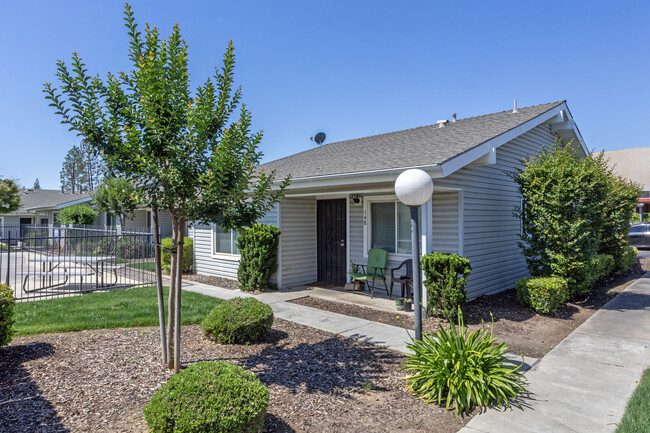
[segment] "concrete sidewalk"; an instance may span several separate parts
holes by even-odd
[[[544,357],[526,374],[531,394],[529,399],[524,399],[525,410],[501,411],[492,409],[474,417],[459,433],[475,433],[582,432],[589,433],[614,431],[621,420],[628,400],[636,388],[644,370],[650,367],[650,273],[648,273],[604,306]]]
[[[385,347],[402,352],[407,352],[406,343],[410,341],[409,333],[414,336],[414,331],[385,324],[322,310],[293,303],[286,302],[306,296],[306,292],[301,290],[295,291],[273,291],[257,295],[252,295],[244,292],[226,289],[191,281],[183,280],[183,289],[222,299],[230,299],[236,297],[253,297],[271,306],[276,317],[325,331]],[[522,366],[522,371],[527,371],[538,361],[536,358],[526,357]],[[521,364],[521,356],[516,354],[509,354],[507,359],[517,364]]]

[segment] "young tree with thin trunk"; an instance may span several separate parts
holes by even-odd
[[[120,222],[120,226],[124,227],[127,218],[133,218],[135,215],[135,211],[139,203],[136,189],[130,180],[122,178],[105,178],[103,183],[92,195],[96,208],[100,211],[116,216]]]
[[[217,224],[224,229],[238,229],[252,224],[278,202],[289,182],[287,178],[274,187],[274,174],[255,170],[261,156],[258,146],[262,136],[260,132],[251,132],[251,113],[240,104],[241,88],[234,89],[234,48],[231,41],[223,57],[223,65],[192,94],[190,88],[186,45],[176,24],[169,39],[161,39],[158,28],[146,26],[144,38],[138,29],[131,8],[126,4],[125,19],[130,39],[129,57],[134,69],[116,75],[108,74],[105,80],[90,76],[78,53],[73,53],[71,70],[59,60],[57,76],[60,82],[60,89],[45,83],[46,96],[63,120],[101,154],[109,171],[135,182],[145,205],[153,209],[154,235],[158,233],[157,210],[170,211],[173,227],[171,281],[166,339],[162,309],[160,316],[161,336],[164,358],[177,372],[180,368],[180,327],[183,242],[186,223],[192,221]],[[159,240],[157,240],[156,269],[160,276]],[[162,306],[162,283],[158,281],[158,303]],[[229,120],[237,109],[239,113],[237,120]],[[165,353],[166,344],[170,350]]]

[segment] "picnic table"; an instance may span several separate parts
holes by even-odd
[[[90,277],[95,276],[95,288],[106,287],[104,276],[107,271],[113,271],[115,276],[115,282],[111,284],[117,284],[117,270],[123,266],[114,264],[116,256],[57,256],[53,255],[29,259],[29,262],[37,263],[41,263],[40,270],[22,272],[18,273],[25,276],[22,287],[25,292],[40,290],[61,286],[66,284],[70,277],[76,276],[80,278],[80,287],[83,291],[83,283],[84,277]],[[30,290],[26,288],[28,280],[30,276],[41,276],[41,287],[35,288]],[[54,277],[64,277],[63,282],[54,283]]]

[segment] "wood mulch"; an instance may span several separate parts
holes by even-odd
[[[433,404],[426,404],[406,391],[400,365],[405,358],[399,353],[276,318],[272,331],[261,343],[248,345],[222,345],[203,339],[198,325],[182,327],[183,360],[185,365],[199,361],[220,359],[244,366],[254,372],[270,390],[270,401],[265,424],[267,432],[395,432],[457,432],[473,415],[460,417]],[[0,350],[0,432],[147,432],[142,409],[151,396],[172,375],[160,365],[158,332],[156,328],[131,328],[15,337],[10,345]]]
[[[215,276],[196,274],[183,274],[183,280],[195,281],[201,283],[215,286],[231,290],[235,290],[238,289],[239,285],[238,281],[226,278]]]
[[[650,258],[640,258],[632,269],[622,276],[608,279],[597,284],[587,298],[570,302],[559,310],[555,316],[540,315],[518,303],[515,290],[509,290],[493,295],[481,297],[467,304],[463,309],[464,320],[471,330],[484,326],[490,326],[493,317],[494,333],[498,340],[507,342],[509,350],[514,353],[522,353],[526,356],[538,358],[543,356],[606,303],[646,272],[650,271]],[[409,329],[414,329],[414,318],[412,313],[407,314],[397,311],[393,313],[355,305],[313,297],[303,297],[289,302]],[[423,322],[423,330],[427,332],[436,330],[440,324],[446,327],[447,321],[439,318],[426,318]]]

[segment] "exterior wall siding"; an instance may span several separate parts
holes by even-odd
[[[213,231],[211,225],[206,225],[196,224],[194,228],[189,230],[189,234],[193,237],[194,243],[194,260],[195,272],[199,274],[219,276],[224,278],[237,279],[237,272],[239,264],[239,256],[217,255],[213,255],[213,245],[212,241]],[[265,224],[271,224],[278,225],[278,207],[276,206],[263,218],[259,222]],[[166,211],[165,214],[170,225],[171,225],[171,218]],[[275,278],[271,277],[271,282],[275,282]],[[162,217],[163,213],[159,215]]]
[[[554,143],[554,137],[548,125],[541,125],[497,148],[496,154],[497,160],[496,165],[480,166],[468,166],[443,179],[435,179],[433,185],[463,189],[463,206],[464,256],[470,259],[472,271],[467,284],[467,292],[470,299],[512,288],[521,277],[529,276],[526,263],[517,244],[519,240],[520,221],[512,215],[515,206],[520,205],[520,196],[514,182],[508,177],[507,173],[521,167],[523,159]]]
[[[317,280],[317,257],[316,198],[309,198],[289,198],[281,200],[279,213],[281,234],[280,244],[281,288],[287,288],[308,284]]]
[[[460,252],[459,245],[459,192],[436,192],[434,189],[432,218],[433,230],[433,243],[432,245],[433,251],[446,253],[457,254]]]

